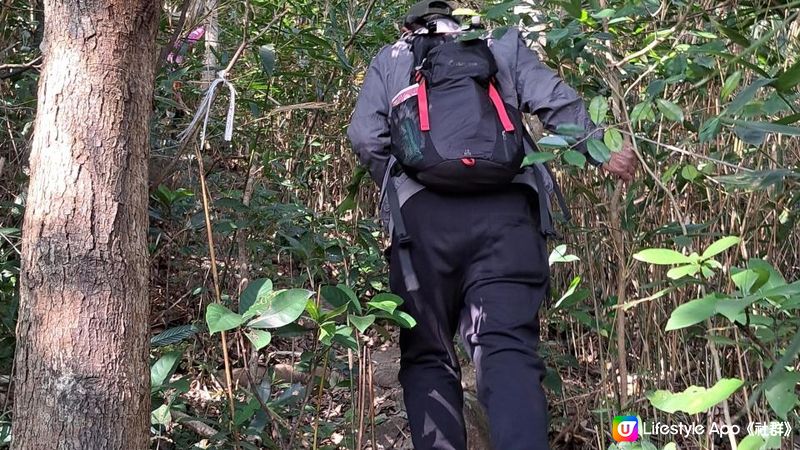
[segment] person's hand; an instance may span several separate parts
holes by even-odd
[[[627,182],[632,181],[635,175],[638,159],[629,142],[625,142],[622,149],[617,152],[612,152],[610,160],[601,166],[604,170]]]

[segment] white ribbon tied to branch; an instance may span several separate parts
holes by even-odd
[[[236,91],[232,83],[227,80],[225,71],[220,71],[217,78],[211,84],[208,88],[204,97],[198,109],[188,127],[179,136],[179,140],[183,141],[189,137],[195,129],[202,115],[203,121],[200,138],[201,145],[205,143],[206,133],[210,110],[213,103],[217,87],[221,84],[225,84],[228,88],[229,92],[229,104],[226,119],[224,138],[225,141],[231,141],[233,130],[233,122],[235,111],[235,105]]]

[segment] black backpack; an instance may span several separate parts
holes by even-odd
[[[458,40],[444,35],[422,35],[414,36],[411,42],[414,59],[410,86],[400,92],[392,99],[390,116],[391,152],[397,161],[392,167],[390,176],[402,171],[430,189],[451,192],[483,192],[508,186],[515,176],[523,171],[521,165],[525,155],[525,142],[533,152],[538,149],[524,127],[519,109],[503,102],[496,81],[497,65],[486,41],[482,39]],[[407,290],[412,294],[420,288],[414,271],[409,250],[412,239],[407,233],[395,184],[390,179],[385,187],[397,239],[399,262]],[[567,221],[569,216],[563,196],[544,165],[533,170],[539,197],[540,228],[543,234],[550,236],[556,235],[551,223],[543,172],[552,179],[554,189]]]
[[[510,182],[521,170],[521,164],[525,155],[523,143],[524,126],[521,121],[521,114],[516,108],[503,102],[495,78],[498,68],[485,39],[458,40],[446,35],[422,35],[412,37],[411,44],[414,61],[411,76],[411,85],[393,97],[390,120],[391,138],[391,152],[405,173],[427,187],[441,191],[462,192],[484,191]]]

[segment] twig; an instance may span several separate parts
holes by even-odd
[[[685,149],[655,141],[636,134],[635,139],[642,141],[664,148],[673,152],[693,157],[693,158],[706,160],[714,163],[745,172],[755,172],[755,170],[746,167],[742,167],[725,161],[693,152]],[[633,136],[631,132],[623,130],[619,130],[624,134],[628,136]]]
[[[346,42],[343,47],[344,49],[348,49],[354,42],[357,35],[363,29],[366,24],[370,14],[376,3],[376,0],[371,0],[367,7],[365,12],[361,20],[349,38]]]
[[[21,64],[8,64],[0,65],[0,72],[8,70],[8,73],[4,74],[0,73],[0,80],[7,79],[22,73],[32,68],[37,64],[43,60],[41,55],[31,61],[27,63]]]
[[[209,198],[202,156],[200,152],[200,145],[195,150],[199,168],[199,174],[201,185],[201,193],[205,223],[207,232],[207,237],[213,282],[214,286],[215,302],[221,305],[221,293],[218,273],[210,214]],[[227,341],[226,332],[222,331],[221,336],[223,356],[230,412],[230,416],[229,427],[234,437],[234,448],[239,449],[239,439],[237,430],[235,428],[235,409],[230,362],[227,347]],[[201,142],[201,146],[205,146],[205,142]]]
[[[246,46],[262,36],[271,29],[274,24],[278,22],[281,18],[290,11],[284,7],[283,11],[278,14],[259,32],[251,38],[242,37],[244,38],[226,67],[222,72],[226,75],[230,72],[235,64],[241,56]]]

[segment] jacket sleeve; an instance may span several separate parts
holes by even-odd
[[[347,133],[353,148],[360,162],[367,167],[373,180],[380,186],[382,182],[390,154],[390,132],[388,119],[389,111],[389,101],[385,83],[385,75],[382,71],[380,63],[384,51],[381,51],[373,60],[369,67],[359,94]]]
[[[516,82],[522,112],[535,114],[549,131],[555,131],[558,126],[564,124],[574,124],[583,128],[586,133],[579,138],[579,143],[576,147],[578,151],[584,154],[589,162],[596,166],[601,164],[589,156],[584,138],[587,134],[595,138],[602,139],[602,130],[598,130],[590,118],[584,102],[574,89],[568,85],[553,71],[541,62],[535,52],[528,47],[518,34],[517,53]]]

